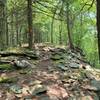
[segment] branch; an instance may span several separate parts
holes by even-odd
[[[51,7],[46,6],[48,5],[44,5],[40,2],[39,1],[35,2],[42,6],[46,8],[48,8],[55,9],[55,6]]]
[[[49,14],[48,13],[48,12],[41,9],[33,5],[33,7],[34,7],[40,11],[42,12],[40,13],[43,13],[48,16],[52,18],[53,18],[53,16]],[[54,19],[64,21],[64,20],[58,18],[54,18]],[[37,12],[36,10],[35,12]]]
[[[92,3],[91,3],[89,8],[87,9],[90,10],[93,5],[95,0],[92,0]]]
[[[38,12],[40,11],[34,11],[37,13],[45,14],[47,16],[53,18],[53,16],[49,14],[42,11]],[[56,17],[54,18],[55,20],[64,21],[63,19],[57,18]]]

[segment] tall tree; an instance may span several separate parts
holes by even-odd
[[[99,63],[100,61],[100,0],[97,0],[97,29],[98,35],[97,33],[98,42],[98,46],[99,58]]]
[[[69,5],[70,7],[70,2],[68,2],[70,1],[66,2],[66,20],[67,26],[68,36],[70,49],[73,49],[74,48],[71,35],[72,34],[71,31],[72,33],[71,29],[72,31],[71,24],[70,13],[70,9]]]
[[[0,50],[4,49],[6,42],[5,44],[5,39],[6,39],[5,37],[6,33],[5,35],[6,31],[6,21],[5,12],[6,0],[2,1],[4,0],[1,0],[0,3]]]
[[[32,49],[33,39],[33,29],[32,25],[33,27],[32,20],[32,0],[27,0],[28,5],[27,3],[28,7],[27,5],[28,10],[27,8],[28,14],[28,38],[29,48]]]

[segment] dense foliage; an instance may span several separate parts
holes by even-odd
[[[34,43],[43,43],[48,42],[59,45],[73,45],[78,47],[82,49],[86,56],[87,60],[91,62],[91,64],[96,64],[97,67],[98,65],[98,54],[97,43],[97,39],[96,34],[97,36],[96,27],[96,4],[94,0],[34,0],[32,4],[32,8],[33,28],[33,37]],[[6,31],[5,36],[7,38],[4,38],[6,41],[4,48],[6,48],[10,46],[20,46],[24,44],[27,44],[28,40],[28,34],[27,11],[28,11],[27,6],[27,1],[29,0],[7,0],[5,8],[6,20]]]

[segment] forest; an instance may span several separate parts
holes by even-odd
[[[0,100],[100,100],[100,0],[0,0]]]

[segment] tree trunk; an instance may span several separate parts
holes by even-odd
[[[62,20],[61,23],[59,26],[59,43],[61,46],[62,42]]]
[[[11,19],[11,43],[13,47],[15,43],[14,38],[14,17],[13,12],[12,10]]]
[[[6,19],[6,45],[9,46],[9,37],[8,26],[7,17]]]
[[[16,21],[16,42],[17,46],[19,42],[19,38],[18,29],[19,29],[18,24],[18,14],[17,12],[15,17]]]
[[[72,42],[71,33],[70,21],[69,10],[69,3],[67,3],[67,11],[66,12],[67,16],[66,14],[67,27],[68,34],[69,44],[70,49],[73,49],[74,47]]]
[[[5,35],[6,31],[6,24],[5,11],[5,4],[1,4],[0,7],[0,50],[3,50],[5,48],[6,40],[5,42],[6,37],[6,33]]]
[[[6,2],[5,9],[5,28],[6,40],[6,45],[8,48],[9,44],[9,39],[8,26],[8,18],[7,9],[8,11],[7,7],[7,3]]]
[[[97,29],[98,35],[97,33],[98,43],[98,47],[99,59],[99,64],[100,62],[100,0],[97,0]]]
[[[53,27],[55,14],[54,14],[52,19],[51,26],[51,43],[53,43]]]
[[[32,49],[33,39],[33,30],[32,25],[33,27],[32,22],[32,0],[27,0],[28,5],[27,3],[28,7],[28,10],[27,8],[28,12],[28,40],[29,48]]]

